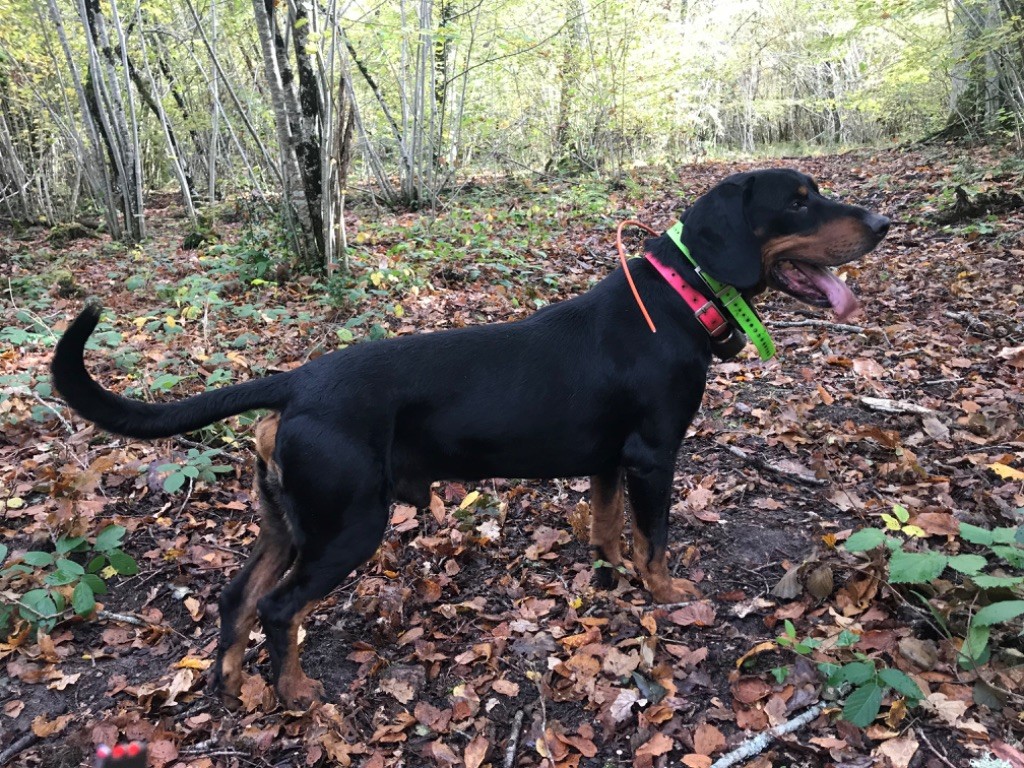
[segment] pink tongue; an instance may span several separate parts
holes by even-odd
[[[860,303],[844,281],[826,268],[821,268],[797,261],[798,267],[819,289],[825,293],[833,309],[839,320],[845,320],[860,308]]]

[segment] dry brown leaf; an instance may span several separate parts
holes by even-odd
[[[723,734],[714,726],[708,723],[704,723],[697,726],[693,735],[694,748],[697,753],[710,756],[724,747],[726,740]]]
[[[735,699],[742,704],[749,705],[759,701],[765,698],[771,694],[772,688],[762,679],[758,677],[748,676],[739,678],[731,684],[731,690]]]
[[[908,637],[900,640],[898,644],[900,655],[907,659],[920,669],[928,671],[934,668],[938,660],[938,650],[934,641],[921,639],[914,637]]]
[[[429,508],[432,515],[436,523],[440,525],[444,523],[446,517],[446,513],[444,503],[438,495],[432,493],[431,496]]]
[[[640,661],[640,655],[638,651],[633,651],[627,654],[620,651],[614,647],[610,647],[605,655],[602,665],[602,669],[604,673],[616,678],[622,678],[627,677],[638,668]]]
[[[260,708],[267,710],[272,709],[274,700],[271,694],[271,689],[260,675],[249,675],[243,681],[239,696],[240,701],[246,712],[253,712]]]
[[[768,726],[768,717],[762,709],[754,707],[739,706],[734,708],[737,727],[743,730],[748,730],[758,732],[765,730]]]
[[[688,626],[709,627],[714,625],[716,618],[716,612],[710,601],[703,600],[694,602],[670,613],[667,618],[671,622],[680,626]]]
[[[148,759],[148,765],[154,768],[162,768],[176,761],[178,757],[178,749],[172,741],[166,739],[154,740],[149,744],[147,749]]]
[[[489,742],[483,734],[477,734],[466,747],[464,751],[463,761],[466,768],[480,768],[484,761],[490,746]]]
[[[433,759],[437,764],[446,765],[457,765],[460,761],[451,748],[439,740],[428,744],[424,749],[424,753]]]
[[[515,697],[519,695],[520,688],[518,683],[502,679],[493,681],[492,686],[492,690],[495,692],[508,697]]]
[[[823,563],[808,574],[805,583],[808,592],[819,601],[825,600],[832,592],[834,587],[833,572],[829,565]]]
[[[62,732],[67,726],[76,716],[74,713],[58,716],[52,720],[48,719],[46,715],[39,715],[33,719],[31,726],[33,733],[40,738],[48,738]]]
[[[650,768],[653,764],[653,758],[668,753],[673,747],[673,740],[668,736],[659,732],[653,735],[650,739],[636,750],[633,764],[635,768]]]
[[[418,701],[415,706],[413,713],[417,720],[432,731],[436,733],[445,733],[452,718],[452,710],[448,709],[442,710],[435,706],[425,701]]]
[[[597,748],[593,741],[594,732],[592,727],[585,723],[580,726],[579,735],[572,735],[557,731],[554,732],[554,737],[563,743],[575,748],[582,756],[589,758],[596,756],[597,752]]]
[[[681,759],[682,764],[690,768],[711,768],[713,762],[710,757],[702,754],[686,754]]]
[[[799,567],[793,567],[785,573],[771,591],[772,595],[784,600],[791,600],[800,595],[803,590],[803,586],[800,579],[800,571]]]
[[[884,756],[890,761],[892,768],[909,768],[910,762],[918,750],[919,744],[909,730],[905,735],[884,742],[877,747],[874,754]]]

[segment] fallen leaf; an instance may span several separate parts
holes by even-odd
[[[502,679],[492,682],[492,690],[502,695],[510,697],[515,697],[519,695],[520,688],[518,683]]]
[[[934,668],[938,660],[938,650],[934,641],[921,639],[914,637],[908,637],[900,640],[898,644],[899,651],[901,655],[922,670],[928,671]]]
[[[697,753],[704,755],[712,755],[719,750],[723,748],[726,742],[724,735],[714,726],[708,723],[704,723],[697,726],[693,735],[694,748]]]
[[[968,706],[967,702],[950,699],[944,694],[940,692],[935,692],[927,696],[921,703],[924,708],[949,725],[956,725],[966,712]]]
[[[148,746],[147,751],[148,758],[147,764],[153,768],[161,768],[174,762],[178,757],[178,750],[174,743],[165,739],[152,741]]]
[[[425,701],[418,701],[415,706],[413,714],[419,722],[435,733],[445,733],[452,718],[452,709],[442,710],[435,706]]]
[[[636,750],[633,764],[635,768],[651,768],[653,765],[653,758],[665,754],[671,750],[673,746],[673,740],[668,736],[662,733],[658,732]]]
[[[640,697],[638,693],[631,689],[623,689],[619,693],[609,708],[609,713],[615,722],[622,722],[631,716],[632,709],[633,705],[639,701]]]
[[[990,749],[995,756],[1008,762],[1014,768],[1024,768],[1024,753],[1010,745],[1002,741],[997,740],[990,743]]]
[[[669,614],[668,620],[680,626],[690,626],[707,627],[715,625],[716,613],[711,601],[697,601],[683,607]]]
[[[819,601],[826,599],[832,593],[834,584],[833,579],[833,573],[830,566],[823,564],[813,570],[807,577],[805,584],[808,592]]]
[[[1024,480],[1024,472],[1023,472],[1001,462],[995,462],[987,466],[997,475],[1004,480],[1012,480],[1017,481]]]
[[[212,659],[201,659],[187,655],[175,663],[174,667],[180,669],[184,668],[189,669],[200,670],[200,671],[208,669],[212,663]]]
[[[607,674],[616,678],[621,678],[628,677],[632,672],[636,670],[640,662],[640,656],[638,652],[634,651],[628,654],[624,654],[614,647],[611,647],[606,654],[602,666],[602,670]]]
[[[913,733],[909,731],[903,736],[886,741],[879,745],[874,754],[885,756],[890,762],[892,768],[909,768],[911,760],[917,752],[920,743],[914,738]]]
[[[464,751],[463,761],[466,768],[479,768],[483,763],[489,749],[490,745],[487,739],[481,734],[477,734],[466,747]]]
[[[771,694],[772,690],[771,686],[759,677],[749,676],[745,676],[739,678],[731,684],[731,690],[733,695],[736,700],[743,704],[750,705],[765,698]]]
[[[59,716],[50,721],[46,715],[39,715],[33,719],[31,726],[33,733],[40,738],[48,738],[62,732],[67,726],[77,715],[73,713]]]
[[[429,508],[432,515],[436,523],[439,525],[443,524],[445,520],[446,514],[444,503],[442,499],[437,495],[432,493],[431,496]]]

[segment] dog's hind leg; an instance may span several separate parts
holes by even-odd
[[[597,586],[606,589],[614,587],[616,580],[615,569],[622,564],[621,544],[625,518],[622,473],[620,467],[610,472],[591,477],[591,510],[590,543],[594,550],[595,559],[601,564],[596,568],[595,577]]]
[[[281,583],[258,601],[257,611],[266,635],[272,670],[272,678],[281,701],[288,707],[303,707],[322,696],[322,685],[305,674],[299,662],[298,631],[303,621],[318,602],[372,556],[382,540],[388,519],[388,506],[383,487],[383,463],[355,446],[345,435],[330,435],[301,423],[286,438],[283,433],[277,444],[284,477],[282,503],[293,531],[298,552],[294,565]]]
[[[387,516],[385,507],[367,512],[366,519],[338,530],[329,541],[319,542],[307,551],[301,550],[294,566],[279,586],[259,600],[257,608],[266,636],[275,687],[282,702],[288,707],[301,708],[322,697],[323,685],[305,675],[300,663],[298,644],[298,631],[304,620],[319,601],[373,555],[382,540]]]
[[[280,506],[281,477],[272,457],[279,417],[275,414],[260,422],[256,430],[257,464],[256,483],[261,509],[260,532],[249,559],[222,593],[220,600],[221,633],[213,679],[214,687],[219,690],[227,707],[235,708],[242,684],[242,664],[250,632],[256,620],[256,605],[258,600],[279,582],[296,555],[291,536]]]

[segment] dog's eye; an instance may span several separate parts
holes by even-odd
[[[791,202],[789,206],[790,210],[797,211],[802,211],[807,209],[807,198],[796,198]]]

